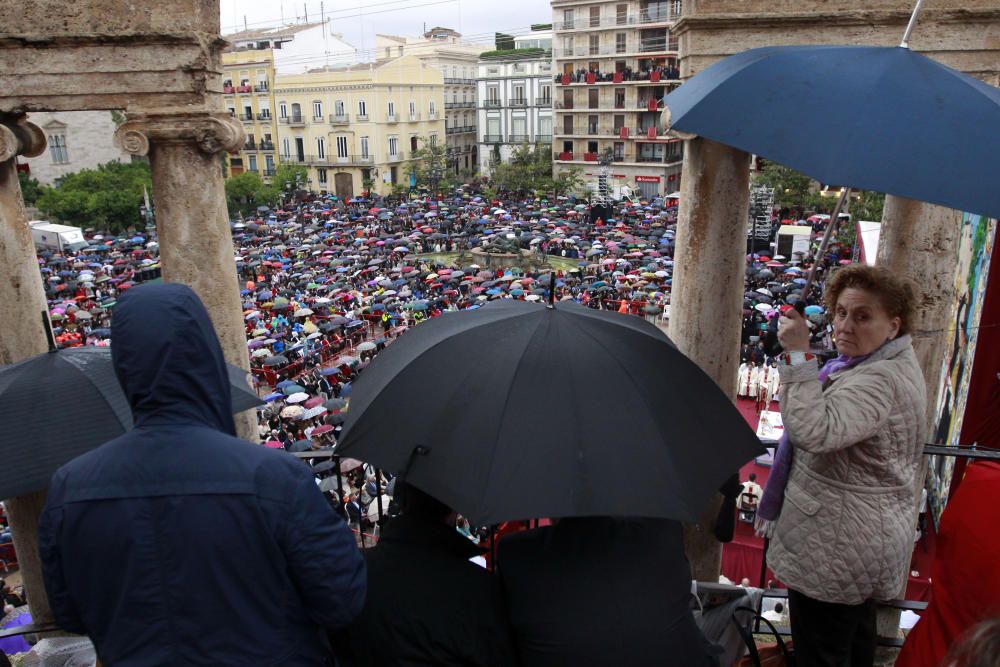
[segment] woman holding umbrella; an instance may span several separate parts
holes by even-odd
[[[833,323],[839,355],[819,370],[816,359],[809,354],[810,334],[804,317],[790,308],[781,319],[778,337],[785,351],[779,369],[782,386],[781,408],[785,431],[758,512],[758,531],[773,537],[767,561],[777,577],[789,587],[792,632],[799,664],[858,667],[873,664],[875,645],[875,600],[893,599],[903,592],[914,533],[915,480],[921,458],[926,405],[924,379],[908,334],[915,300],[913,288],[884,268],[857,265],[839,270],[828,283],[825,298]]]

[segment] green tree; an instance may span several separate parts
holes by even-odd
[[[257,207],[263,205],[271,206],[274,202],[269,199],[271,193],[266,191],[266,187],[261,178],[256,172],[245,172],[225,180],[225,187],[230,217],[235,217],[236,211],[245,215],[254,213]]]
[[[810,177],[795,170],[773,162],[765,162],[761,171],[754,174],[754,185],[764,185],[774,189],[775,199],[775,204],[782,208],[793,208],[797,207],[805,210],[829,213],[836,203],[836,199],[825,198],[818,194],[818,190]]]
[[[23,172],[18,171],[18,177],[23,201],[29,205],[35,204],[41,192],[41,186],[38,180]]]
[[[62,177],[55,187],[43,187],[36,201],[37,207],[51,217],[71,225],[106,229],[114,233],[120,233],[140,223],[139,209],[143,202],[143,190],[152,188],[148,162],[140,161],[124,163],[115,161],[100,165],[93,169],[85,169]]]
[[[409,173],[414,175],[417,187],[449,190],[455,183],[454,175],[449,166],[449,159],[446,146],[433,142],[423,136],[420,140],[420,147],[412,153],[414,161],[410,167]]]
[[[859,191],[857,200],[850,203],[850,212],[854,220],[860,220],[880,222],[882,218],[885,201],[885,195],[881,193],[869,191]]]
[[[553,196],[576,194],[580,193],[584,184],[584,180],[581,169],[577,167],[570,167],[572,168],[562,170],[552,178],[552,188]]]
[[[514,149],[509,160],[505,162],[497,162],[494,167],[490,185],[497,190],[514,194],[543,193],[552,192],[556,185],[552,175],[551,151],[539,145],[534,146],[524,143]]]

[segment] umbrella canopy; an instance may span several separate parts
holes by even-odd
[[[45,489],[56,469],[76,457],[130,430],[133,424],[131,411],[114,371],[109,347],[76,347],[42,354],[0,369],[0,422],[6,425],[0,432],[0,449],[3,453],[4,466],[0,466],[0,497],[7,498]],[[264,404],[247,385],[245,370],[227,364],[234,413]]]
[[[665,98],[671,114],[671,129],[696,134],[759,155],[801,171],[820,181],[888,193],[995,217],[1000,216],[1000,188],[996,188],[992,176],[1000,171],[1000,132],[983,132],[983,128],[1000,127],[1000,90],[903,47],[831,46],[785,46],[754,49],[727,58],[700,72]],[[808,100],[808,113],[799,105],[787,104],[788,99]]]
[[[399,474],[481,525],[534,517],[603,516],[646,516],[694,521],[721,483],[745,462],[764,451],[752,430],[719,388],[656,327],[642,319],[589,309],[566,301],[547,308],[520,301],[500,300],[478,309],[433,319],[408,333],[379,355],[356,381],[338,453],[365,460]],[[633,493],[624,494],[607,479],[629,479]],[[602,392],[579,391],[599,380]],[[435,392],[426,391],[427,377],[434,377]]]

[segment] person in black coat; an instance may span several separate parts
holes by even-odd
[[[505,667],[516,664],[497,578],[468,559],[481,554],[479,548],[455,530],[455,513],[442,502],[399,480],[393,490],[402,514],[386,522],[377,546],[365,552],[369,577],[367,601],[359,617],[345,630],[333,636],[336,653],[342,667],[413,667],[420,666]]]
[[[324,630],[345,627],[363,607],[366,585],[365,564],[346,525],[331,510],[308,468],[292,456],[238,439],[231,410],[231,390],[221,347],[203,304],[189,287],[178,284],[151,284],[132,288],[118,301],[113,322],[113,367],[134,415],[135,428],[62,466],[54,475],[39,525],[39,547],[45,585],[55,622],[66,631],[89,636],[103,665],[111,667],[286,665],[298,667],[328,665],[331,651]]]
[[[681,525],[674,521],[645,519],[567,518],[555,525],[505,536],[498,544],[498,566],[514,634],[514,640],[523,667],[599,667],[615,665],[634,667],[717,667],[718,661],[696,624],[689,606],[691,587],[690,567],[683,549]]]

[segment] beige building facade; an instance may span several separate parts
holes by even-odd
[[[243,125],[246,138],[244,145],[236,152],[227,156],[229,175],[235,175],[246,172],[258,173],[265,181],[274,175],[278,160],[275,141],[276,133],[275,107],[272,89],[275,73],[272,49],[233,48],[222,54],[223,82],[222,103],[229,114]]]
[[[32,114],[32,122],[41,128],[46,137],[47,147],[44,153],[36,157],[22,159],[21,164],[27,164],[28,174],[44,185],[53,185],[59,178],[82,169],[94,168],[101,164],[114,161],[130,162],[131,156],[114,143],[114,133],[117,128],[110,111],[63,111],[59,112],[41,112]]]
[[[274,87],[277,119],[277,149],[280,162],[303,165],[308,169],[307,188],[314,192],[335,194],[341,197],[356,196],[369,189],[382,194],[390,192],[394,186],[409,186],[415,151],[423,146],[422,141],[441,143],[445,138],[443,110],[444,83],[441,71],[412,55],[375,64],[363,64],[341,69],[320,70],[298,75],[277,75]]]
[[[682,142],[666,135],[660,117],[664,97],[679,83],[678,44],[670,29],[683,14],[682,0],[552,0],[554,43],[553,157],[556,171],[569,166],[583,167],[585,176],[596,178],[598,160],[605,154],[611,159],[611,186],[627,186],[647,196],[665,195],[680,189]]]
[[[379,62],[406,55],[417,57],[423,62],[441,71],[444,85],[443,115],[445,126],[445,137],[449,170],[456,175],[466,171],[474,171],[477,167],[476,133],[477,129],[476,108],[476,63],[480,53],[492,49],[491,45],[474,43],[462,40],[461,34],[449,28],[435,27],[416,38],[387,35],[376,35],[376,57]]]

